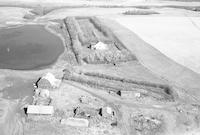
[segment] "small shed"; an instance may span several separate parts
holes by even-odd
[[[121,97],[127,99],[131,99],[135,97],[135,95],[133,91],[129,91],[123,90],[121,92]]]
[[[61,80],[55,78],[55,76],[51,73],[47,73],[46,75],[41,78],[37,81],[37,86],[38,88],[47,89],[51,89],[58,88],[60,86],[61,82]]]
[[[49,106],[37,105],[28,105],[27,110],[27,114],[30,115],[53,115],[54,111],[54,107],[53,106]]]
[[[104,117],[108,117],[116,115],[115,114],[114,110],[110,107],[109,106],[105,106],[107,107],[100,108],[100,110],[99,114]]]

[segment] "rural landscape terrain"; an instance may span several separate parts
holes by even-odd
[[[174,1],[152,0],[7,0],[0,0],[0,135],[200,135],[200,1],[178,0]]]

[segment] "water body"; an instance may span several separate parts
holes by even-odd
[[[27,25],[16,28],[2,29],[0,29],[0,68],[3,69],[25,70],[29,70],[40,69],[47,66],[52,64],[56,61],[60,54],[64,51],[64,47],[61,39],[53,34],[49,32],[41,25]]]

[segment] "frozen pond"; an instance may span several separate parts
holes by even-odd
[[[3,29],[0,30],[0,69],[4,69],[27,70],[38,69],[45,67],[54,63],[62,52],[63,52],[64,48],[63,44],[61,39],[53,34],[47,31],[44,26],[38,25],[26,25],[19,27],[15,28]]]

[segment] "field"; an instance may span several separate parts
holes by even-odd
[[[140,36],[147,42],[167,56],[175,61],[180,64],[187,67],[196,72],[199,73],[200,71],[199,67],[200,67],[199,63],[196,61],[199,61],[199,52],[198,50],[200,49],[198,45],[199,43],[199,25],[200,27],[199,21],[199,17],[196,16],[192,17],[187,17],[182,16],[184,17],[164,17],[166,18],[160,17],[156,18],[148,17],[143,17],[127,18],[123,17],[115,19],[119,22],[119,23],[126,27],[135,32]],[[173,34],[178,35],[180,35],[175,38],[173,36]],[[161,35],[157,36],[160,32],[165,34],[159,34]],[[170,28],[166,27],[164,26],[169,26]],[[189,47],[194,46],[191,48]],[[190,42],[193,41],[195,42]]]

